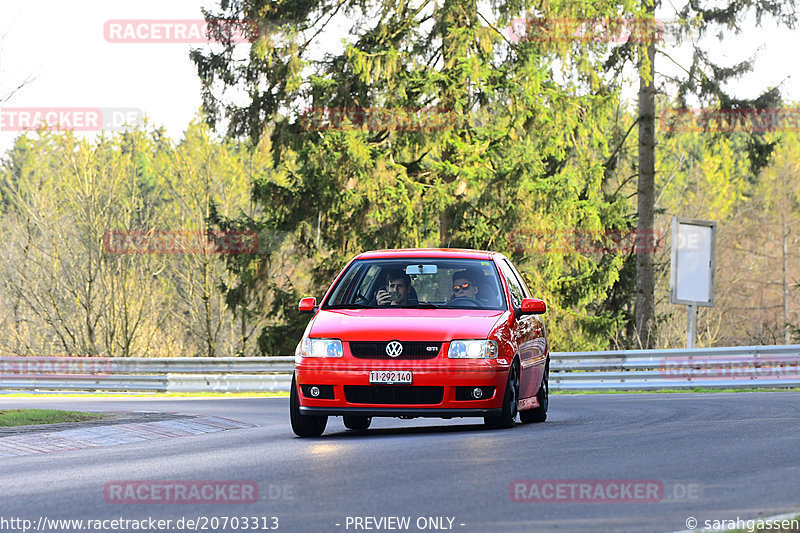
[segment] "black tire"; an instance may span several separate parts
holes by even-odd
[[[520,419],[522,423],[537,423],[546,421],[549,401],[549,363],[546,367],[541,386],[537,394],[537,398],[539,405],[539,407],[532,409],[520,411]]]
[[[519,374],[516,364],[512,364],[508,377],[503,401],[502,414],[496,417],[484,417],[484,421],[486,426],[497,429],[513,427],[515,423],[517,414],[517,406],[519,391]]]
[[[297,436],[304,437],[320,437],[325,430],[327,423],[328,416],[304,415],[300,413],[296,381],[293,375],[290,396],[290,417],[292,429]]]
[[[363,416],[343,416],[343,420],[344,424],[347,429],[359,431],[368,429],[371,423],[372,418]]]

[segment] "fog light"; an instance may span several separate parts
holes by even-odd
[[[320,394],[320,389],[316,386],[311,386],[309,390],[310,395],[314,397],[318,397]]]
[[[475,387],[472,392],[472,396],[476,399],[480,399],[483,395],[483,390],[479,387]]]

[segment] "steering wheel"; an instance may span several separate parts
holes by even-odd
[[[452,305],[458,307],[479,306],[479,302],[475,299],[470,297],[463,296],[459,296],[452,299],[447,302],[448,305]]]

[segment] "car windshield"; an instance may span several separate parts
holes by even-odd
[[[366,259],[354,261],[336,283],[322,309],[403,307],[422,308],[459,308],[505,310],[506,306],[497,270],[493,261],[471,259],[413,258],[401,259]]]

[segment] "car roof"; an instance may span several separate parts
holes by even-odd
[[[358,255],[355,259],[397,258],[417,258],[421,257],[440,258],[483,259],[492,259],[500,254],[495,252],[467,249],[441,248],[409,248],[407,249],[388,249],[365,252]]]

